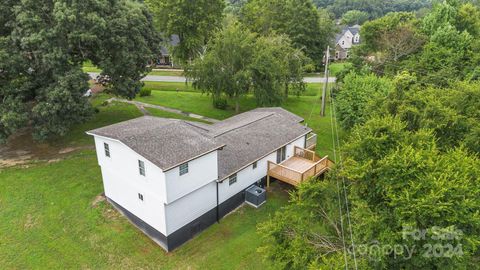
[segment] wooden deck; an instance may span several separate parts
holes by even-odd
[[[294,156],[278,164],[268,161],[267,188],[269,185],[270,176],[279,180],[290,184],[296,186],[302,182],[318,176],[330,169],[333,164],[328,158],[328,156],[321,158],[316,155],[314,151],[298,147],[294,147]]]

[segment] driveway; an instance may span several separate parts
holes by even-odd
[[[147,75],[141,80],[143,81],[164,82],[185,82],[187,78],[180,76],[165,76],[151,75]],[[305,77],[303,82],[310,83],[323,83],[325,82],[325,78],[317,77]],[[99,73],[90,72],[88,73],[92,79],[96,78],[99,74]],[[329,77],[329,82],[335,82],[336,78],[334,77]]]

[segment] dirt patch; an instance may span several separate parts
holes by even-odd
[[[109,220],[116,220],[122,217],[122,214],[117,211],[117,210],[110,207],[106,207],[103,211],[103,213],[102,213],[105,218]]]
[[[92,201],[91,206],[95,208],[96,207],[97,207],[99,203],[104,202],[106,199],[103,193],[101,194],[96,196],[94,200]]]
[[[41,143],[33,140],[30,129],[22,129],[8,139],[6,143],[0,146],[0,168],[4,168],[14,166],[23,165],[37,161],[55,162],[60,160],[66,155],[78,150],[91,148],[91,146],[77,147],[69,147],[65,148],[60,146],[56,146],[48,143]]]
[[[92,94],[96,94],[101,92],[106,88],[103,85],[99,84],[97,84],[95,80],[91,80],[89,81],[91,86],[90,89],[92,90]]]
[[[38,223],[38,219],[31,215],[32,214],[27,214],[26,220],[24,224],[24,228],[26,229],[30,229],[35,227]]]

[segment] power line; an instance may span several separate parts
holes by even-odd
[[[343,245],[344,253],[345,269],[348,269],[348,264],[347,253],[344,234],[343,215],[341,198],[340,191],[340,187],[339,182],[337,177],[335,177],[336,181],[337,188],[338,200],[340,216],[341,236]],[[337,163],[336,152],[335,138],[334,137],[335,135],[333,123],[333,115],[334,114],[330,113],[331,129],[332,133],[333,149],[334,162]]]
[[[333,95],[331,90],[330,92],[331,114],[332,137],[334,148],[334,158],[336,164],[336,153],[335,149],[337,146],[340,150],[340,143],[338,133],[338,125],[336,117],[336,110]],[[358,268],[356,257],[355,245],[353,237],[353,232],[351,224],[351,220],[350,216],[348,196],[347,194],[345,182],[345,178],[346,177],[342,176],[342,183],[345,202],[346,211],[348,224],[349,228],[353,256],[355,269],[359,269]],[[343,162],[341,152],[339,152],[339,156],[340,166],[343,166]],[[335,132],[333,132],[333,126],[335,126]],[[338,188],[338,179],[336,176],[337,184]]]

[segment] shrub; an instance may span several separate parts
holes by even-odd
[[[149,96],[151,95],[151,89],[148,89],[142,88],[140,91],[139,95],[142,97]]]
[[[213,106],[216,108],[224,110],[228,107],[228,104],[226,99],[221,97],[214,97],[213,100]]]

